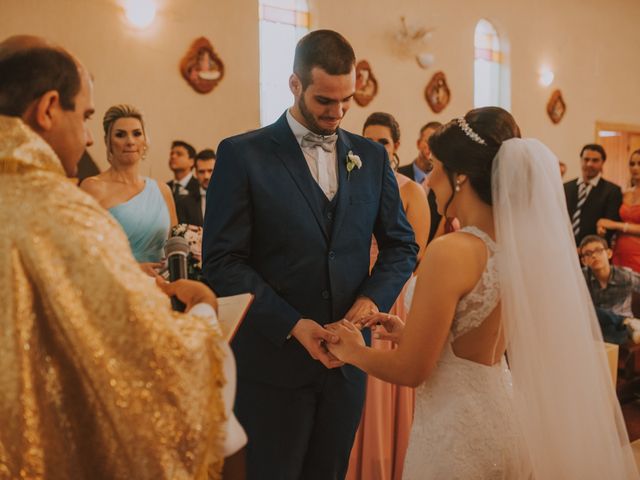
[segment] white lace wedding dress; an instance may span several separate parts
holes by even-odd
[[[505,359],[491,367],[458,357],[454,354],[451,344],[456,338],[479,326],[497,306],[500,300],[496,253],[496,245],[487,234],[474,227],[466,227],[460,230],[475,235],[485,242],[488,252],[487,264],[478,283],[471,292],[461,299],[457,307],[449,337],[434,372],[416,391],[415,415],[404,468],[404,480],[456,480],[518,479],[526,463],[522,440],[514,416],[511,397],[511,378]]]

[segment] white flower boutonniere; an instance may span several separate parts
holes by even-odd
[[[349,151],[346,158],[346,167],[348,174],[348,180],[352,170],[355,168],[360,169],[362,166],[362,162],[359,156],[355,154],[351,151]]]

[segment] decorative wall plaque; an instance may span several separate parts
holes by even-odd
[[[354,95],[354,99],[357,104],[362,107],[367,106],[373,99],[377,95],[378,87],[377,81],[371,70],[369,63],[365,60],[360,60],[356,66],[356,90]]]
[[[547,113],[549,117],[554,124],[558,124],[563,117],[566,111],[566,105],[563,98],[560,90],[556,88],[556,90],[552,92],[551,96],[547,104]]]
[[[212,45],[204,36],[196,39],[180,62],[180,70],[184,78],[195,91],[203,94],[208,93],[214,89],[222,79],[224,75],[224,66],[221,60],[215,52]]]
[[[425,89],[424,95],[427,102],[434,113],[440,113],[449,103],[451,95],[449,87],[448,87],[445,75],[442,71],[439,71],[434,74]]]

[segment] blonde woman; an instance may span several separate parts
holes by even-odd
[[[140,175],[140,163],[144,158],[149,145],[142,113],[131,105],[117,105],[110,108],[105,114],[103,121],[104,135],[110,167],[104,172],[84,180],[80,187],[96,198],[103,208],[107,209],[121,225],[127,235],[133,254],[143,270],[153,276],[163,257],[163,249],[171,227],[177,223],[175,207],[170,189],[164,184]]]

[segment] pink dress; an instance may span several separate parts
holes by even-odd
[[[366,398],[362,416],[351,453],[346,480],[401,480],[403,467],[413,420],[415,397],[413,388],[390,384],[369,375],[367,382]],[[398,316],[405,321],[407,312],[404,303],[407,285],[405,285],[389,313]],[[394,348],[391,341],[372,339],[372,347],[387,350]],[[371,267],[375,263],[378,253],[377,243],[373,238],[371,249]],[[411,180],[401,175],[396,175],[399,186]]]
[[[612,261],[615,265],[628,267],[635,271],[640,273],[640,237],[635,235],[630,235],[619,232],[616,238]],[[636,224],[640,224],[640,205],[632,205],[622,204],[619,211],[622,221]]]

